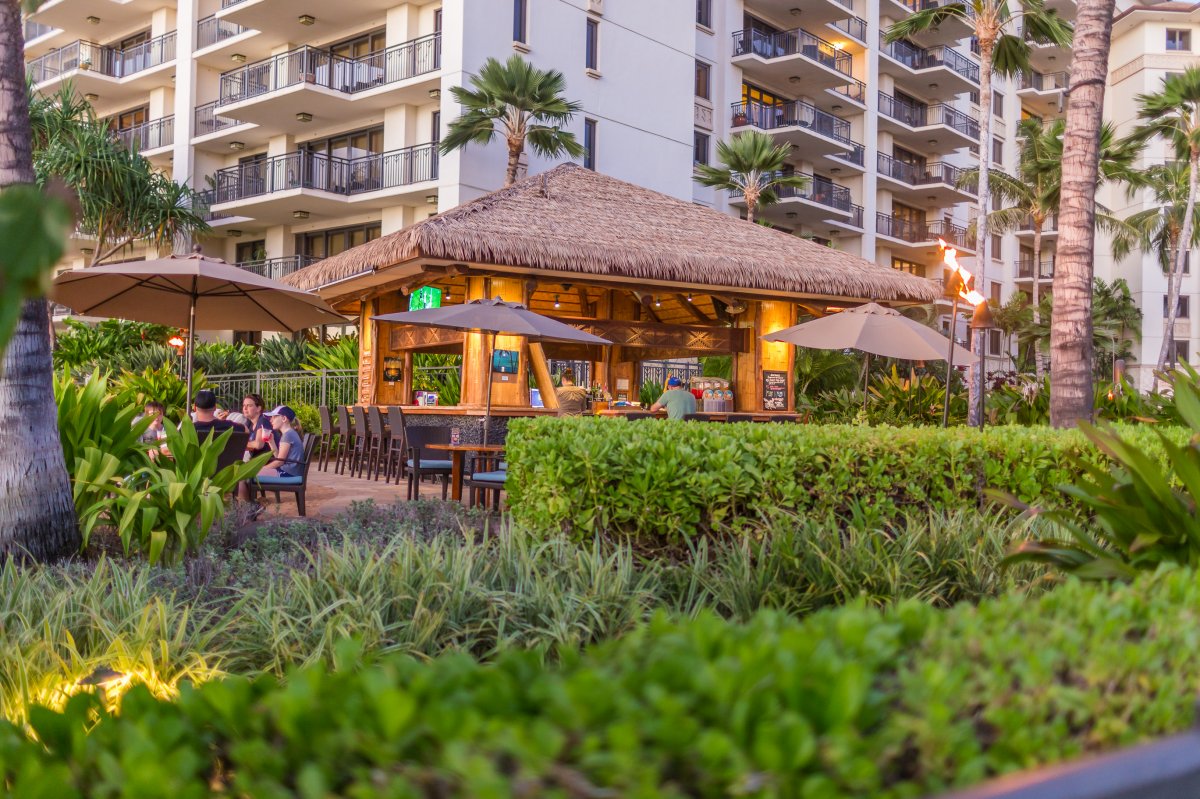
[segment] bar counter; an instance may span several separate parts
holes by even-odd
[[[402,407],[406,425],[414,427],[447,427],[459,429],[459,442],[463,444],[477,444],[483,441],[483,422],[487,413],[483,407],[471,406],[427,406],[407,405]],[[492,409],[487,444],[504,445],[507,434],[507,421],[512,418],[524,418],[556,415],[556,411],[542,408],[523,408],[505,407]]]

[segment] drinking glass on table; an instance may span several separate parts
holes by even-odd
[[[461,440],[461,428],[456,427],[452,427],[450,433],[450,445],[456,446],[460,444]]]

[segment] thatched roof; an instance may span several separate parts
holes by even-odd
[[[285,278],[286,283],[311,291],[364,274],[420,258],[535,269],[557,273],[645,281],[659,281],[729,290],[927,302],[940,297],[940,288],[933,282],[842,252],[570,164],[564,164],[409,227],[318,262]]]

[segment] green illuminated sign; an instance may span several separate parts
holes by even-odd
[[[410,296],[410,301],[409,310],[413,311],[431,308],[437,308],[442,306],[442,292],[439,288],[427,286],[414,291]]]

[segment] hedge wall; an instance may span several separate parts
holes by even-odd
[[[781,510],[825,518],[831,514],[872,524],[897,519],[905,513],[980,507],[987,486],[1006,491],[1031,504],[1054,503],[1059,497],[1057,485],[1071,480],[1079,471],[1074,459],[1097,461],[1102,457],[1080,432],[1021,427],[977,429],[899,428],[781,424],[708,424],[610,418],[545,418],[511,422],[507,448],[509,505],[516,521],[536,530],[563,529],[584,537],[599,531],[671,537],[763,519]],[[1154,428],[1127,426],[1122,431],[1151,450],[1159,449]],[[1182,441],[1188,435],[1182,428],[1169,428],[1167,434]]]
[[[795,621],[769,612],[739,626],[706,615],[678,626],[661,617],[624,639],[565,656],[558,666],[544,666],[537,652],[510,650],[488,666],[458,655],[423,663],[401,657],[359,670],[295,672],[283,684],[264,678],[252,683],[236,678],[184,690],[177,702],[156,701],[139,687],[126,697],[119,717],[99,717],[94,696],[77,695],[62,714],[34,708],[30,732],[0,724],[0,784],[11,797],[256,797],[356,797],[721,797],[728,796],[908,799],[976,782],[996,774],[1063,760],[1183,729],[1189,724],[1200,667],[1197,655],[1200,583],[1193,572],[1174,569],[1116,589],[1073,581],[1038,599],[1014,596],[940,612],[913,602],[883,613],[850,606]]]

